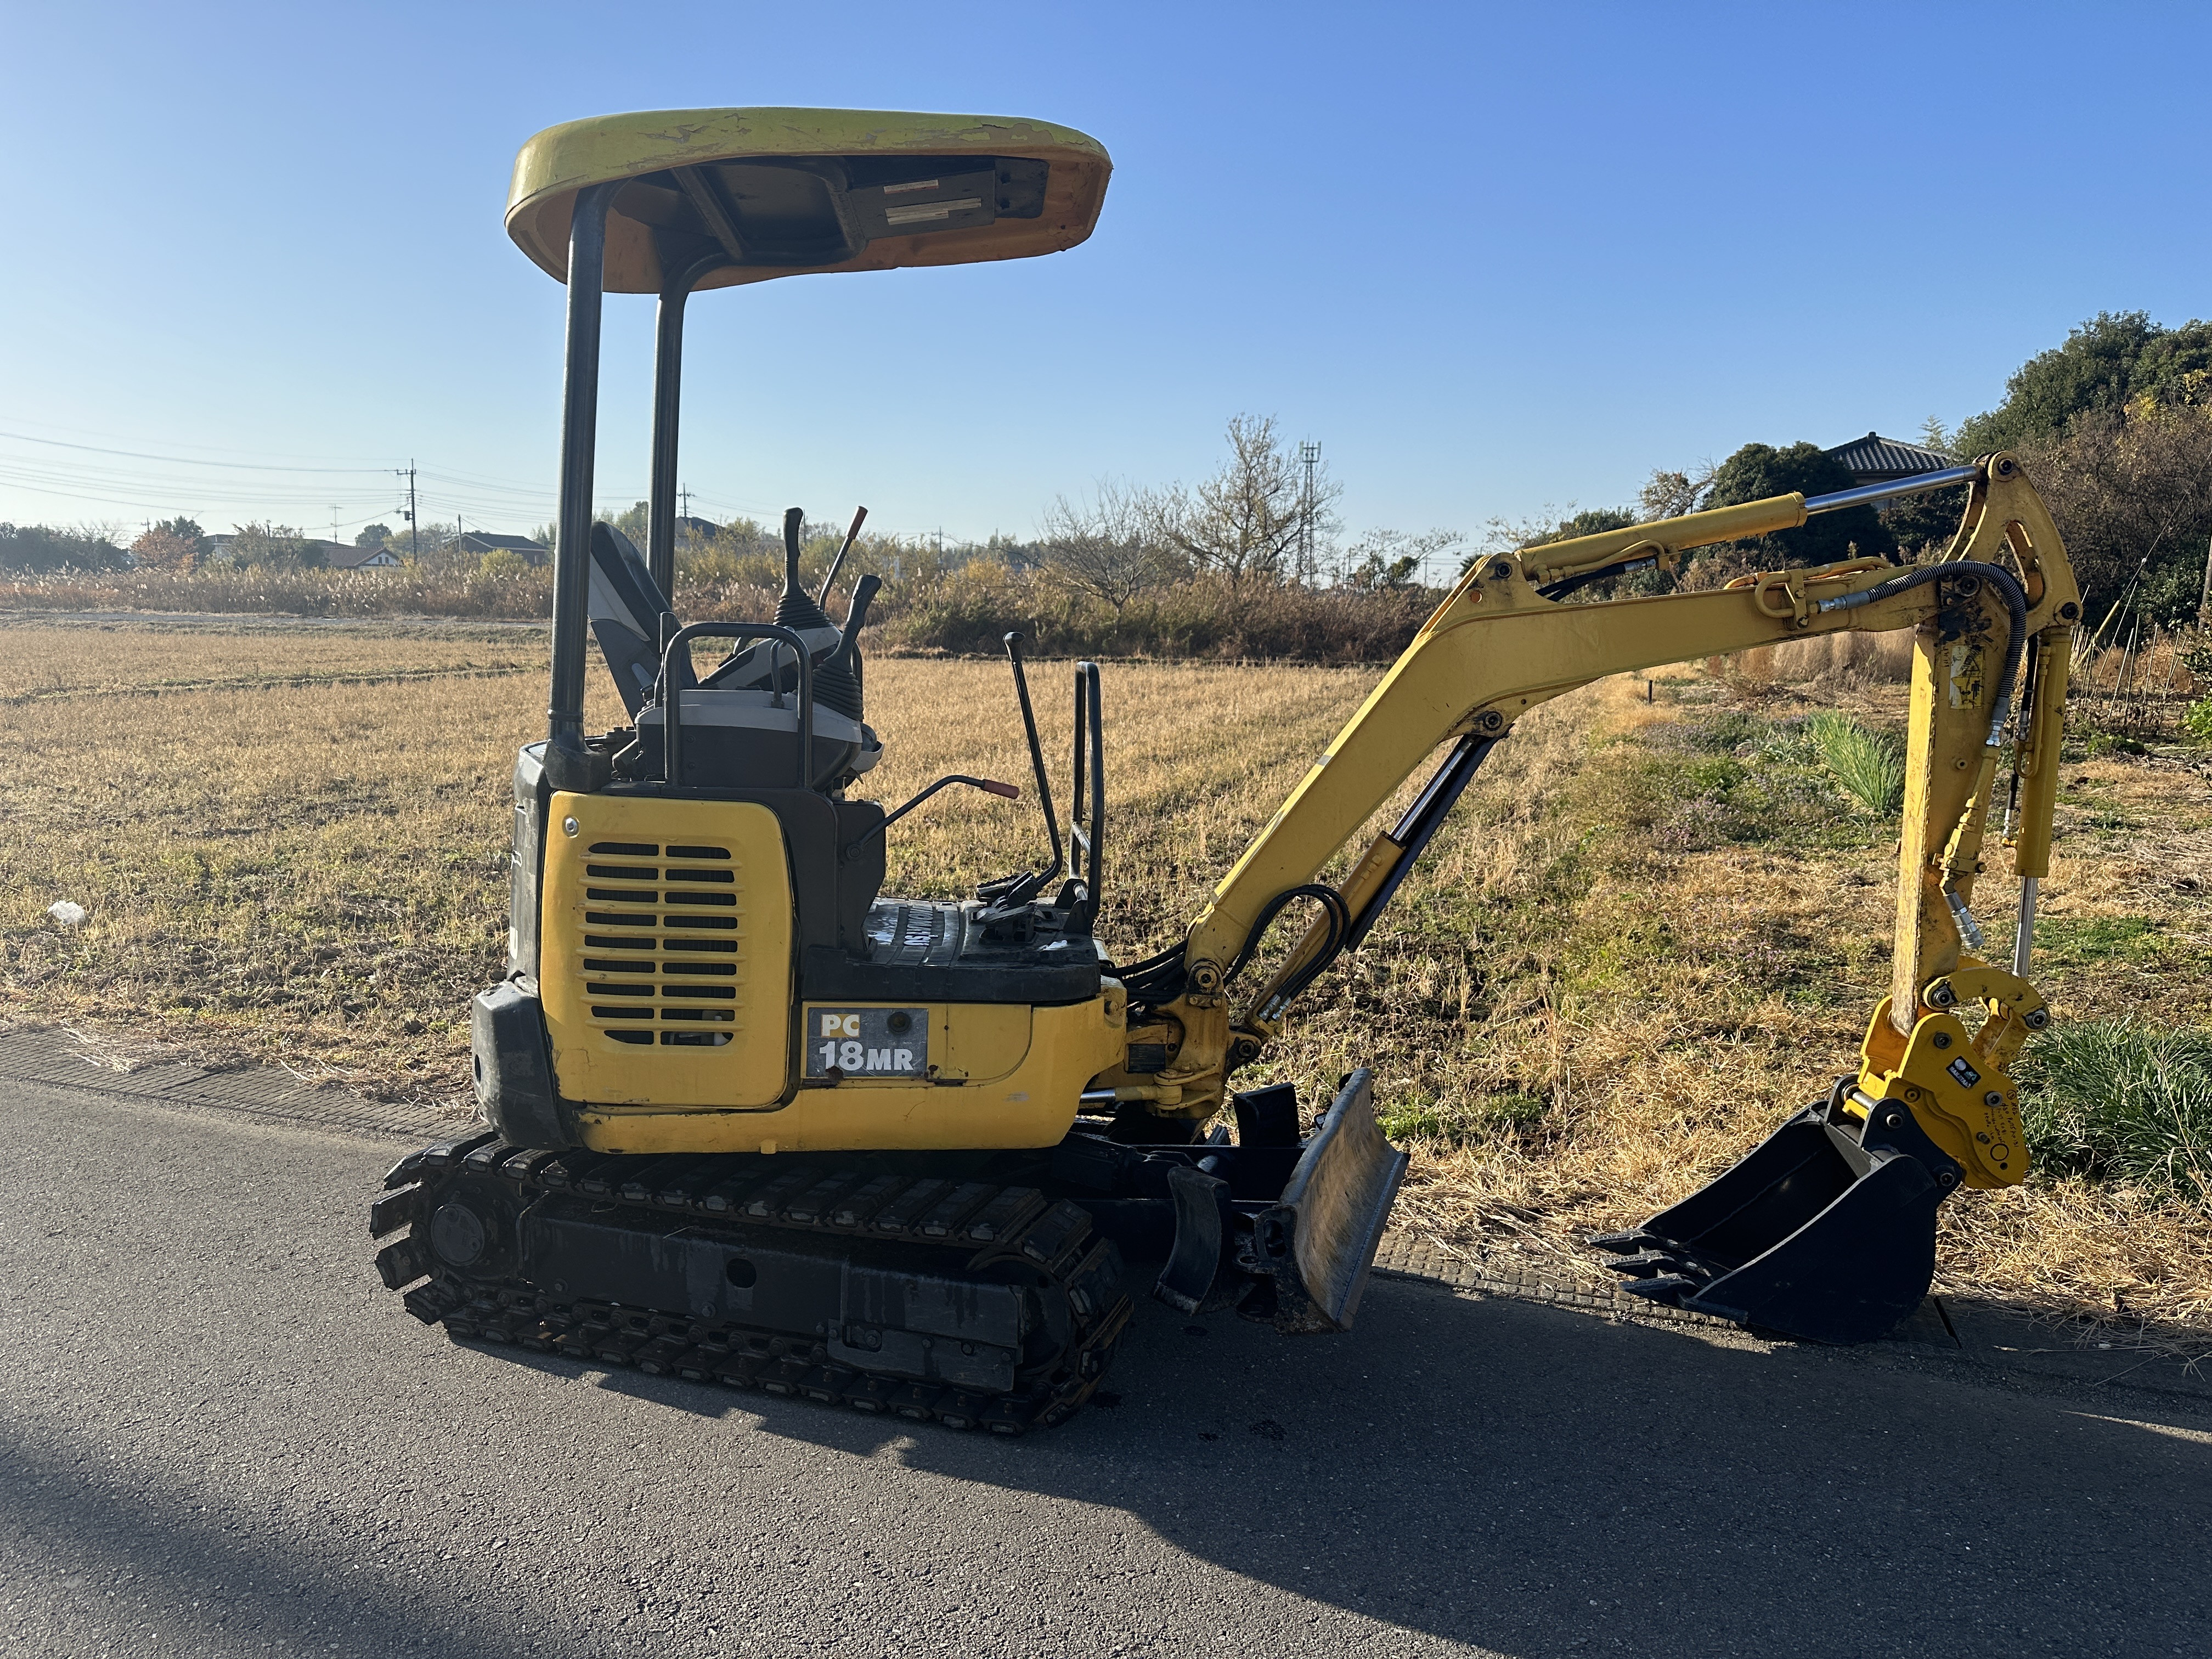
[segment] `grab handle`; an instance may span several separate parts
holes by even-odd
[[[671,635],[665,644],[657,694],[664,715],[663,744],[664,782],[678,787],[682,777],[681,752],[680,690],[676,688],[674,670],[679,652],[694,638],[714,637],[740,641],[766,639],[791,647],[797,663],[799,728],[797,786],[803,789],[812,787],[813,703],[812,666],[806,644],[794,630],[774,625],[713,622],[686,624]],[[772,678],[775,665],[772,653],[770,668]]]

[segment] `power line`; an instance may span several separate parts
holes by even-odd
[[[358,473],[380,472],[386,469],[374,467],[339,466],[313,467],[215,460],[104,447],[40,438],[23,434],[0,432],[0,438],[79,451],[173,464],[253,471],[313,473]]]
[[[355,468],[362,459],[359,455],[343,458],[273,453],[259,444],[246,450],[232,446],[204,444],[165,436],[156,440],[143,440],[94,428],[85,428],[0,412],[0,424],[40,428],[48,432],[67,432],[77,437],[99,439],[110,443],[133,444],[143,441],[160,442],[173,449],[199,452],[206,455],[257,456],[290,463],[329,462],[333,467]]]

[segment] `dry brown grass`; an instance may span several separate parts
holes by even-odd
[[[1576,1241],[1587,1230],[1633,1221],[1711,1176],[1850,1064],[1867,1011],[1886,987],[1893,831],[1845,808],[1813,817],[1784,799],[1771,835],[1711,805],[1728,757],[1682,748],[1685,723],[1740,718],[1770,733],[1817,705],[1895,725],[1902,695],[1875,659],[1735,665],[1717,678],[1608,681],[1531,714],[1493,758],[1369,945],[1316,988],[1265,1073],[1322,1091],[1353,1064],[1373,1065],[1399,1132],[1422,1136],[1403,1217],[1458,1249],[1533,1251],[1561,1273],[1602,1278]],[[147,1034],[404,1096],[460,1093],[469,995],[499,971],[509,767],[541,720],[542,638],[368,629],[176,632],[35,626],[0,632],[0,727],[15,763],[0,822],[0,1013]],[[1101,931],[1127,959],[1169,940],[1373,682],[1374,670],[1146,664],[1108,670],[1109,892]],[[2069,763],[2039,976],[2062,1019],[2132,1013],[2168,1023],[2212,1023],[2212,781],[2186,754]],[[2056,1314],[2202,1327],[2212,1316],[2212,1227],[2202,1212],[2108,1186],[2044,1180],[1946,1206],[1943,1283]],[[1044,848],[1003,663],[884,659],[870,665],[870,710],[890,749],[871,792],[894,802],[951,769],[1022,782],[1018,805],[963,792],[926,805],[893,838],[891,889],[945,896],[1037,858]],[[1064,665],[1033,671],[1055,779],[1064,789],[1069,713]],[[93,911],[82,931],[62,930],[44,912],[64,897]],[[122,696],[161,678],[198,688]]]

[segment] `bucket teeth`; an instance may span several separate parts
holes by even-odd
[[[1586,1242],[1590,1247],[1620,1254],[1628,1254],[1642,1251],[1650,1246],[1663,1244],[1666,1241],[1640,1227],[1620,1231],[1590,1236]]]
[[[1641,1250],[1633,1255],[1621,1256],[1603,1265],[1610,1269],[1627,1274],[1635,1279],[1646,1279],[1662,1274],[1682,1274],[1686,1267],[1675,1253],[1664,1249],[1652,1249]]]
[[[1623,1284],[1618,1287],[1627,1293],[1679,1305],[1682,1297],[1696,1293],[1701,1287],[1697,1281],[1680,1273],[1666,1273],[1650,1278],[1634,1279]]]

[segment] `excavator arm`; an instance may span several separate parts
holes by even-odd
[[[1483,758],[1528,709],[1599,678],[1821,634],[1913,629],[1915,642],[1892,990],[1870,1018],[1861,1072],[1822,1113],[1856,1139],[1906,1131],[1938,1190],[2016,1182],[2025,1171],[2015,1092],[2004,1063],[2048,1015],[2025,979],[2037,881],[2046,874],[2071,629],[2080,617],[2080,599],[2057,527],[2014,458],[2002,453],[1952,471],[1809,500],[1797,493],[1477,560],[1249,846],[1194,921],[1182,946],[1133,973],[1130,1040],[1170,1056],[1164,1070],[1110,1073],[1091,1086],[1163,1117],[1204,1118],[1220,1108],[1228,1076],[1263,1054],[1290,999],[1365,933]],[[1941,561],[1902,570],[1873,559],[1760,573],[1716,590],[1594,603],[1565,603],[1576,588],[1631,569],[1676,567],[1686,550],[1793,527],[1823,512],[1960,482],[1972,484],[1960,532]],[[2014,872],[2021,880],[2020,925],[2010,971],[1987,962],[1973,909],[1990,813],[2001,787]],[[1724,1272],[1729,1252],[1709,1250],[1702,1265],[1665,1254],[1670,1236],[1643,1230],[1614,1242],[1642,1289],[1692,1300]],[[1399,822],[1376,836],[1339,884],[1323,884],[1326,867],[1438,747],[1450,752]],[[1300,897],[1323,912],[1262,985],[1240,991],[1238,981],[1270,925]],[[1978,1002],[1986,1017],[1970,1032],[1957,1013]]]

